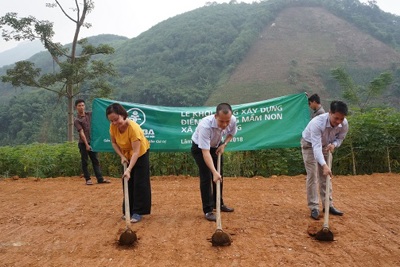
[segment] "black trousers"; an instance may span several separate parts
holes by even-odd
[[[128,182],[129,205],[130,209],[130,215],[134,214],[134,213],[142,215],[151,214],[151,195],[150,174],[149,153],[149,149],[145,154],[139,157],[131,172],[131,176]],[[124,200],[123,198],[122,209],[123,214],[125,214],[125,209]],[[124,182],[122,178],[122,184],[124,190]]]
[[[211,171],[207,166],[203,158],[202,151],[196,143],[192,143],[191,152],[199,169],[200,183],[200,188],[202,204],[202,208],[204,213],[212,212],[215,207],[216,201],[216,184],[213,180],[213,176]],[[215,168],[217,165],[217,161],[218,157],[216,153],[217,148],[211,148],[210,151],[213,161]],[[223,157],[221,154],[221,169],[220,173],[223,178]],[[221,205],[225,205],[223,203],[222,193],[223,183],[221,183]]]
[[[78,143],[78,147],[81,155],[81,164],[83,173],[85,180],[89,180],[90,178],[90,174],[88,170],[88,158],[90,157],[95,175],[98,182],[102,182],[103,181],[103,177],[100,168],[100,164],[97,156],[97,152],[89,151],[86,150],[86,147],[84,143]]]

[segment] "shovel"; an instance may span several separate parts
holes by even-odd
[[[221,216],[221,199],[220,186],[221,182],[219,179],[216,183],[216,194],[217,192],[216,199],[216,220],[217,228],[211,239],[212,245],[213,246],[227,246],[231,245],[232,240],[229,234],[225,233],[222,229]],[[219,174],[220,173],[221,167],[221,154],[218,154],[217,166],[217,170]]]
[[[131,230],[130,225],[131,227],[130,216],[129,200],[128,185],[128,179],[127,177],[123,177],[124,181],[124,194],[125,214],[126,230],[121,234],[119,240],[119,244],[125,246],[130,246],[134,244],[137,239],[137,237],[136,233]],[[127,163],[124,163],[124,173],[127,167]]]
[[[329,205],[330,179],[331,178],[328,174],[326,177],[326,185],[325,200],[325,204],[324,221],[323,226],[321,230],[317,232],[315,238],[320,241],[334,241],[334,237],[332,232],[330,231],[329,226]],[[328,153],[328,165],[330,169],[331,167],[332,156],[330,150]]]

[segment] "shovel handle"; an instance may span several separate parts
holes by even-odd
[[[329,229],[329,215],[330,189],[330,179],[331,179],[330,175],[327,175],[326,177],[326,181],[325,200],[325,206],[324,221],[323,228],[325,228]],[[331,169],[332,155],[330,151],[328,151],[327,164],[330,169]]]
[[[216,219],[217,229],[222,230],[221,213],[221,194],[220,190],[221,186],[221,182],[219,178],[216,183]],[[222,154],[218,153],[217,164],[217,170],[220,175],[221,172],[221,155]]]
[[[130,208],[129,201],[128,184],[128,179],[127,177],[123,177],[124,181],[124,195],[125,213],[125,220],[127,228],[129,228],[131,224],[130,219]],[[124,169],[124,174],[127,168],[127,163],[125,162],[123,163]]]

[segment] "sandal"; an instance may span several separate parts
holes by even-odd
[[[131,223],[135,223],[139,222],[142,218],[142,216],[138,214],[133,214],[131,217]]]

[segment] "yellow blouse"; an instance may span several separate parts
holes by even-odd
[[[131,120],[128,120],[129,124],[128,128],[125,132],[121,133],[116,125],[110,124],[110,135],[115,138],[117,144],[121,151],[128,160],[132,157],[133,151],[132,147],[132,143],[138,140],[140,141],[140,148],[139,157],[146,153],[146,152],[150,147],[150,143],[144,135],[143,131],[137,123]]]

